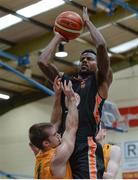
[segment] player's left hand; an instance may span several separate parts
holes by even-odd
[[[83,21],[86,23],[90,21],[88,13],[87,7],[83,7]]]

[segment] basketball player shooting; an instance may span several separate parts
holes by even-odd
[[[101,115],[102,107],[106,98],[108,97],[108,92],[110,85],[112,81],[112,72],[110,66],[110,60],[108,56],[107,50],[106,43],[102,35],[96,28],[90,20],[87,12],[87,8],[83,7],[83,20],[89,32],[97,50],[95,53],[92,49],[87,49],[82,52],[80,56],[80,62],[78,74],[75,76],[70,77],[64,74],[62,75],[62,79],[68,79],[72,81],[72,85],[73,89],[80,97],[80,101],[78,105],[79,113],[79,127],[77,133],[75,148],[71,157],[70,161],[73,177],[75,179],[99,179],[103,178],[104,168],[103,152],[102,147],[99,143],[96,142],[95,137],[98,131]],[[62,41],[67,39],[64,36],[57,32],[55,32],[55,35],[51,41],[45,49],[41,55],[38,63],[40,68],[51,82],[53,82],[56,76],[61,74],[58,70],[50,61],[54,52],[55,52],[57,45]],[[62,92],[61,102],[62,108],[62,119],[61,126],[59,129],[60,133],[63,134],[65,127],[65,121],[67,114],[68,110],[65,101],[65,96]],[[66,28],[64,33],[69,32]]]

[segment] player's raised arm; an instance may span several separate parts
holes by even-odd
[[[57,46],[60,42],[64,40],[64,37],[59,34],[60,33],[55,32],[55,34],[53,38],[49,44],[47,46],[42,53],[39,58],[38,64],[40,68],[45,75],[48,80],[52,83],[53,83],[56,76],[59,75],[59,72],[57,68],[54,64],[51,63],[51,60],[55,52]]]

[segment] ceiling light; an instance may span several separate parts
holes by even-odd
[[[0,93],[0,99],[4,99],[7,100],[11,97],[8,95],[4,94]]]
[[[22,19],[11,14],[9,14],[0,18],[0,30],[4,29],[10,26],[20,22],[22,21]]]
[[[64,48],[65,42],[61,42],[59,45],[58,50],[59,51],[55,53],[55,56],[58,57],[65,57],[69,54],[66,52],[65,52]]]
[[[66,52],[56,52],[55,55],[57,57],[64,57],[68,56],[68,53]]]
[[[138,38],[135,39],[127,42],[111,48],[110,47],[110,51],[114,53],[122,53],[132,49],[138,46]]]
[[[33,4],[17,11],[16,11],[17,13],[26,17],[31,17],[39,14],[52,9],[61,5],[65,3],[63,0],[49,0],[51,1],[45,0],[41,0],[40,2]]]
[[[36,15],[49,10],[59,6],[65,3],[63,0],[49,0],[51,1],[46,0],[43,0],[39,1],[39,2],[26,7],[16,11],[16,13],[17,13],[23,16],[28,17],[28,18]],[[6,15],[0,18],[0,30],[2,30],[11,26],[22,21],[23,21],[23,19],[11,14],[7,14],[9,15]]]

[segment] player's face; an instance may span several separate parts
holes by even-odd
[[[87,73],[86,74],[92,71],[96,71],[97,70],[96,55],[90,52],[86,53],[88,52],[85,53],[80,56],[80,73],[85,73],[83,74]]]
[[[61,137],[59,133],[58,134],[56,130],[54,127],[50,129],[50,134],[48,139],[49,141],[50,146],[52,147],[56,147],[61,144]]]

